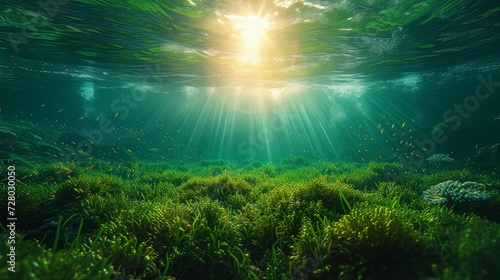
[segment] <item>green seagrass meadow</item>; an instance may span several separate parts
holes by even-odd
[[[387,180],[385,174],[403,169],[398,163],[372,163],[367,164],[315,162],[299,157],[289,157],[275,163],[254,161],[242,166],[222,160],[204,160],[194,163],[179,162],[157,163],[148,162],[114,163],[101,160],[87,160],[77,164],[48,163],[31,168],[17,167],[16,273],[1,270],[1,276],[19,279],[496,279],[500,278],[500,214],[499,179],[494,168],[471,169],[437,168],[415,172],[402,172],[396,182]],[[485,186],[486,199],[437,204],[425,199],[422,194],[431,187],[448,180],[480,182]],[[5,264],[8,252],[7,235],[2,234],[0,261]],[[6,211],[2,211],[2,221],[6,221]],[[6,196],[2,196],[2,205],[6,205]]]

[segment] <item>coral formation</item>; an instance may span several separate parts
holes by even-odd
[[[437,153],[439,154],[434,154],[428,158],[426,160],[432,163],[437,164],[446,163],[450,163],[455,161],[454,159],[445,154],[441,154]]]
[[[449,180],[434,186],[432,186],[427,190],[423,192],[423,198],[432,204],[442,204],[447,203],[466,202],[484,200],[489,199],[489,194],[485,189],[485,185],[475,182],[468,181],[463,183],[456,181]]]

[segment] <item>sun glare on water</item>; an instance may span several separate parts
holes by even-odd
[[[270,25],[268,21],[257,16],[250,16],[243,18],[238,22],[236,26],[238,30],[241,30],[241,37],[242,53],[241,60],[245,62],[250,61],[256,62],[260,58],[261,52],[261,43],[265,38],[266,32]]]
[[[228,32],[228,45],[233,47],[234,53],[239,61],[245,63],[259,64],[262,56],[262,50],[270,41],[268,37],[271,25],[271,23],[266,18],[259,15],[250,15],[246,16],[230,14],[226,14],[220,22],[224,23],[225,28]]]

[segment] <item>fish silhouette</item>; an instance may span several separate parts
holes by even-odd
[[[18,145],[18,143],[16,142],[10,142],[6,144],[5,144],[2,146],[1,147],[2,150],[11,150],[15,149]]]

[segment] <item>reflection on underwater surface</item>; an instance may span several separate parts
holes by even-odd
[[[3,168],[1,205],[12,208],[0,210],[3,228],[10,234],[0,234],[0,262],[8,262],[8,270],[0,270],[0,276],[14,279],[367,279],[500,279],[499,173],[500,149],[499,117],[500,55],[498,28],[500,8],[497,0],[450,0],[242,1],[225,0],[119,1],[107,0],[5,1],[0,4],[0,158]]]

